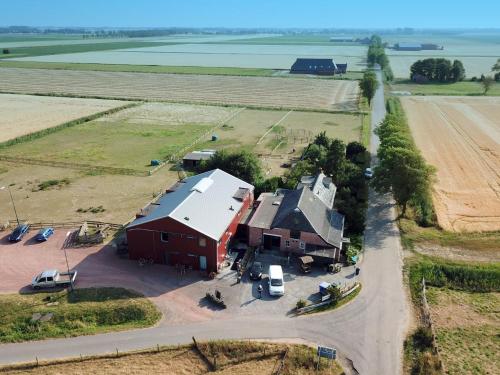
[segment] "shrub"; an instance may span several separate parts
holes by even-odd
[[[303,299],[299,299],[296,304],[296,308],[299,309],[300,309],[306,306],[307,304],[307,302]]]

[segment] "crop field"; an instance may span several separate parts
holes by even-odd
[[[414,139],[427,161],[437,168],[437,181],[434,185],[433,200],[439,225],[444,229],[459,232],[490,231],[500,230],[500,98],[490,97],[428,97],[405,97],[402,101]]]
[[[428,288],[428,298],[432,317],[436,331],[437,341],[447,374],[495,374],[500,366],[500,355],[498,351],[498,331],[500,327],[500,319],[498,308],[500,301],[500,293],[472,293],[442,288]]]
[[[236,105],[273,108],[310,109],[333,111],[356,111],[358,107],[358,86],[357,81],[309,79],[304,78],[290,79],[262,77],[205,76],[174,74],[159,74],[86,71],[49,70],[9,68],[0,68],[1,91],[27,94],[32,93],[69,96],[134,99]]]
[[[0,118],[0,143],[4,141],[37,131],[52,127],[66,122],[121,106],[128,103],[121,101],[111,100],[49,97],[21,95],[0,94],[0,112],[2,115]]]
[[[444,50],[426,51],[397,51],[389,49],[386,50],[395,77],[400,78],[409,78],[410,66],[417,60],[428,58],[438,58],[440,57],[452,60],[457,59],[463,62],[466,72],[466,77],[470,78],[474,76],[478,77],[482,74],[486,75],[491,74],[491,68],[495,63],[500,54],[500,34],[497,33],[489,35],[444,35],[414,35],[388,36],[383,39],[391,44],[401,42],[426,43],[433,43],[444,47]]]
[[[65,63],[84,63],[146,65],[188,66],[282,69],[289,69],[297,57],[332,58],[339,63],[348,63],[349,71],[359,71],[366,68],[365,58],[366,54],[366,47],[359,45],[349,45],[345,46],[333,45],[279,45],[221,44],[171,44],[163,45],[159,43],[155,46],[154,42],[138,42],[137,46],[124,47],[118,50],[111,42],[108,52],[103,46],[95,46],[95,52],[86,52],[83,48],[92,51],[91,46],[82,46],[82,53],[73,53],[45,54],[39,53],[35,56],[17,59],[19,61],[54,62]],[[140,45],[140,43],[150,43],[150,45]],[[11,53],[17,53],[14,49]]]

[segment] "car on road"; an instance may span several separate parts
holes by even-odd
[[[261,280],[263,268],[262,263],[258,262],[254,262],[251,268],[249,276],[251,280]]]
[[[42,228],[38,233],[35,238],[36,241],[40,242],[47,241],[49,237],[53,234],[54,234],[54,229],[49,227],[47,228]]]
[[[53,269],[51,270],[46,270],[42,272],[38,275],[33,278],[31,285],[34,289],[65,287],[72,285],[76,281],[77,272],[76,270],[65,273],[61,273],[57,270]]]
[[[21,241],[24,236],[29,230],[29,225],[27,224],[19,224],[13,231],[9,236],[8,239],[11,242],[16,242]]]
[[[364,172],[364,176],[369,179],[371,179],[372,178],[374,173],[373,172],[372,168],[366,168]]]
[[[272,296],[283,296],[285,292],[284,285],[284,280],[282,268],[280,265],[270,265],[268,274],[269,276],[269,294]]]

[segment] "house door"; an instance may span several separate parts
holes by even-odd
[[[200,270],[206,270],[207,268],[207,261],[206,256],[200,256],[199,258],[200,266]]]
[[[263,243],[264,249],[269,250],[279,250],[280,248],[281,237],[279,236],[264,234],[263,237]]]

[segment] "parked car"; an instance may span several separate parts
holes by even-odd
[[[279,265],[270,265],[268,274],[269,276],[269,294],[272,296],[281,296],[285,294],[284,285],[284,281],[282,267]]]
[[[373,176],[373,172],[372,168],[366,168],[364,172],[364,176],[369,179],[371,179]]]
[[[41,273],[33,278],[31,285],[34,289],[51,288],[62,287],[66,287],[74,283],[77,275],[77,271],[75,270],[68,273],[61,273],[57,270],[46,270]]]
[[[250,275],[249,275],[251,280],[260,280],[262,277],[263,266],[262,265],[260,262],[254,262],[252,266],[250,271]]]
[[[50,236],[54,233],[54,229],[52,228],[42,228],[35,237],[36,241],[40,242],[47,241]]]
[[[16,242],[21,241],[24,236],[29,230],[29,225],[27,224],[19,224],[9,236],[9,238],[8,238],[10,242]]]

